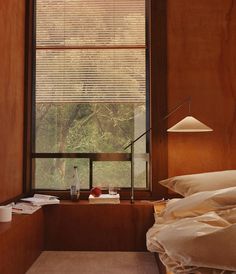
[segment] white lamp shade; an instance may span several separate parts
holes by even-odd
[[[204,132],[213,131],[213,129],[212,129],[192,116],[187,116],[179,122],[167,130],[169,132]]]

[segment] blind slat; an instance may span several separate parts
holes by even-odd
[[[59,44],[70,45],[84,45],[91,44],[124,45],[129,44],[133,45],[140,44],[145,45],[145,0],[106,0],[92,1],[78,0],[74,1],[68,0],[37,0],[36,15],[36,34],[37,32],[36,41],[37,45],[40,46],[47,44],[55,45]]]
[[[36,103],[87,102],[141,102],[145,103],[146,93],[146,55],[145,34],[145,0],[36,0]],[[77,48],[69,49],[73,47],[104,47],[91,49]],[[61,46],[65,48],[56,49]],[[116,46],[120,48],[110,48]]]

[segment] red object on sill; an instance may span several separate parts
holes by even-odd
[[[92,196],[93,195],[95,197],[99,197],[102,193],[101,189],[99,187],[96,187],[92,188],[90,192]]]

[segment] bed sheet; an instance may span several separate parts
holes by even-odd
[[[158,252],[161,260],[172,273],[185,274],[189,273],[202,274],[225,274],[232,273],[236,274],[236,187],[229,188],[213,191],[200,192],[182,199],[175,199],[166,203],[166,206],[157,212],[155,218],[155,223],[151,229],[147,232],[147,246],[149,251]]]

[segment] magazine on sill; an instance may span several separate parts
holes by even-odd
[[[32,205],[31,203],[23,202],[18,202],[20,203],[12,204],[12,213],[17,214],[32,214],[36,211],[42,207],[37,205]]]
[[[59,197],[48,195],[38,194],[34,194],[34,196],[32,197],[24,198],[20,199],[25,202],[29,202],[33,205],[41,206],[46,205],[55,204],[59,204],[60,202],[58,198]]]

